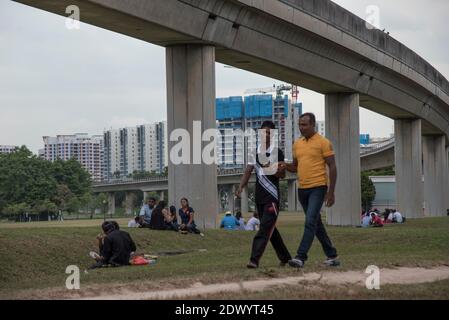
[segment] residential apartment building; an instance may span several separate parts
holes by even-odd
[[[104,166],[103,136],[99,135],[90,136],[86,133],[77,133],[73,135],[58,135],[55,137],[43,136],[44,148],[39,151],[39,155],[44,159],[50,161],[56,161],[57,159],[66,160],[74,158],[80,163],[85,170],[89,172],[94,181],[99,181],[103,180]]]
[[[14,152],[17,147],[18,149],[18,146],[8,145],[0,145],[0,154],[8,154]]]
[[[163,172],[165,167],[168,166],[167,149],[167,130],[166,121],[125,128],[108,130],[104,132],[105,175],[106,179],[126,177],[136,171],[145,171],[149,172],[154,171],[159,173]]]

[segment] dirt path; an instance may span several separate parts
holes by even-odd
[[[167,299],[191,297],[202,295],[214,294],[222,292],[239,292],[243,290],[252,291],[262,291],[268,288],[277,286],[292,285],[303,283],[311,283],[329,285],[339,285],[352,284],[361,286],[365,286],[365,281],[369,275],[363,271],[355,271],[314,273],[305,273],[300,276],[281,278],[267,279],[227,283],[223,283],[204,285],[198,282],[189,288],[154,291],[134,291],[126,290],[110,295],[99,295],[95,297],[84,298],[87,299],[114,300],[137,300],[160,299]],[[391,284],[415,284],[419,283],[432,282],[449,278],[449,266],[440,266],[429,269],[401,267],[396,269],[380,269],[380,285]]]

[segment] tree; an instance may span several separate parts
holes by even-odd
[[[58,209],[56,205],[52,202],[48,200],[44,200],[36,204],[33,209],[34,212],[39,215],[42,213],[46,213],[48,217],[49,215],[50,217],[50,213],[55,213],[57,210]]]
[[[30,211],[30,210],[29,206],[25,203],[20,203],[18,204],[11,204],[4,208],[3,210],[3,214],[4,214],[14,217],[14,220],[17,220],[22,221],[25,213]]]
[[[108,198],[106,194],[104,193],[100,193],[95,197],[94,202],[95,209],[101,209],[103,213],[104,214],[105,214],[107,210]]]
[[[54,209],[54,204],[61,210],[65,210],[69,201],[74,197],[80,198],[90,192],[91,184],[90,174],[83,168],[79,162],[74,159],[66,161],[58,160],[54,162],[47,161],[34,155],[24,146],[9,154],[0,154],[0,212],[3,212],[6,207],[10,212],[15,210],[14,205],[23,204],[28,207],[29,212],[34,214],[42,212],[48,212]],[[42,211],[44,205],[47,209]]]
[[[89,192],[90,192],[91,183],[91,179],[90,175],[81,165],[76,159],[72,158],[72,159],[66,161],[58,160],[53,163],[53,175],[56,180],[58,184],[63,184],[67,186],[71,191],[76,196],[80,197]]]
[[[11,154],[1,155],[0,160],[0,211],[11,204],[25,203],[31,206],[40,201],[51,198],[54,194],[56,190],[56,182],[51,173],[51,162],[46,161],[33,155],[26,147],[23,146]]]
[[[158,202],[159,198],[159,194],[157,192],[153,191],[152,191],[148,193],[147,194],[144,200],[145,201],[146,201],[150,198],[155,198]]]
[[[77,220],[79,217],[79,210],[81,206],[81,204],[80,200],[76,197],[72,197],[68,202],[67,205],[67,209],[71,212],[76,212],[77,216]]]
[[[93,219],[94,208],[94,199],[91,193],[87,193],[85,194],[79,198],[81,207],[85,213],[91,214],[90,215],[90,219]]]
[[[372,202],[375,198],[376,192],[375,187],[373,183],[369,177],[368,172],[362,172],[361,175],[361,198],[362,206],[365,210],[369,210],[371,208]]]
[[[67,185],[63,184],[58,184],[56,194],[53,198],[53,200],[56,204],[57,205],[59,210],[63,211],[67,209],[67,204],[69,201],[73,196],[73,194]]]
[[[393,166],[390,167],[381,169],[377,169],[368,171],[365,172],[370,176],[394,176],[395,174],[395,170]]]

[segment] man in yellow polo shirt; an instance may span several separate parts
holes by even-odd
[[[306,216],[304,233],[295,258],[289,260],[289,265],[298,268],[302,268],[308,257],[307,254],[311,246],[315,236],[318,238],[327,257],[325,264],[329,266],[337,266],[340,264],[337,258],[337,252],[328,236],[321,218],[320,212],[324,201],[326,201],[326,206],[330,207],[334,204],[335,198],[334,193],[337,174],[334,152],[330,141],[315,131],[315,115],[311,113],[306,113],[300,116],[299,123],[299,128],[303,137],[296,140],[293,146],[293,163],[288,164],[286,163],[281,164],[279,168],[284,168],[289,171],[298,173],[298,197]],[[326,164],[329,169],[329,178],[326,169]]]

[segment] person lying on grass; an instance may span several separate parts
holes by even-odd
[[[95,252],[90,252],[90,256],[98,262],[90,268],[92,269],[107,266],[112,266],[116,267],[125,265],[129,265],[129,261],[131,256],[131,253],[136,251],[136,246],[129,233],[120,230],[116,221],[105,221],[102,225],[103,234],[96,237],[98,238],[99,244],[99,254]]]

